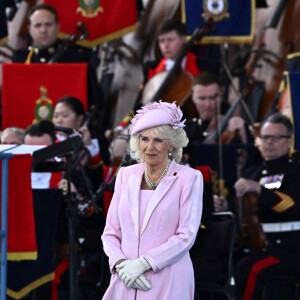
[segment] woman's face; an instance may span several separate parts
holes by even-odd
[[[161,137],[156,134],[150,129],[141,134],[139,139],[139,143],[142,154],[143,159],[147,165],[151,167],[155,167],[160,166],[165,167],[166,164],[168,159],[168,154],[170,146],[170,144],[169,140]]]
[[[77,116],[76,114],[67,104],[63,103],[58,103],[55,107],[53,115],[53,122],[55,126],[68,127],[66,128],[78,129],[80,128],[83,120],[83,116],[81,115]]]

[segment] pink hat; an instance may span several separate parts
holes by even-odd
[[[146,129],[161,125],[171,125],[174,129],[181,128],[185,126],[185,120],[180,121],[183,115],[181,110],[179,106],[176,106],[175,102],[171,103],[159,101],[155,102],[142,107],[137,113],[131,121],[130,132],[131,135]]]

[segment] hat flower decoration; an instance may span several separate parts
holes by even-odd
[[[176,106],[175,102],[171,103],[166,102],[162,102],[162,99],[158,102],[154,102],[142,107],[136,114],[132,120],[130,130],[131,135],[143,130],[149,128],[161,125],[171,125],[174,129],[181,128],[185,127],[185,120],[181,121],[183,114],[179,106]]]

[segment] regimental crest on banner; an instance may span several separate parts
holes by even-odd
[[[255,0],[204,0],[200,1],[190,0],[181,0],[182,14],[182,20],[186,25],[187,31],[190,36],[193,33],[195,29],[204,27],[207,20],[212,18],[215,29],[213,32],[208,33],[201,39],[201,43],[205,44],[212,43],[252,43],[254,38],[255,26]]]
[[[81,100],[84,106],[85,112],[87,109],[87,63],[65,63],[51,64],[35,63],[27,65],[23,63],[3,63],[2,68],[2,128],[11,127],[15,127],[26,128],[35,121],[46,119],[51,120],[54,108],[59,99],[66,96],[72,96]],[[18,89],[15,88],[16,81],[18,84]]]
[[[99,13],[104,11],[102,7],[100,5],[100,1],[98,0],[79,0],[80,7],[78,7],[76,11],[77,13],[81,13],[83,17],[90,18],[92,18],[97,17],[97,16]]]
[[[228,12],[228,0],[203,0],[203,8],[204,12],[202,14],[202,18],[205,19],[211,18],[216,22],[217,22],[230,17],[230,15]]]
[[[40,98],[36,101],[35,112],[35,118],[32,123],[35,123],[44,120],[52,120],[53,114],[53,108],[52,104],[53,104],[52,100],[49,98],[48,97],[48,91],[46,87],[42,86],[40,86],[40,94],[41,94]]]
[[[71,0],[65,0],[61,1],[55,0],[43,0],[44,4],[50,5],[56,9],[60,22],[60,31],[58,34],[58,39],[63,39],[67,38],[69,34],[76,34],[78,23],[81,22],[85,24],[89,35],[77,41],[76,44],[85,47],[91,48],[116,39],[121,37],[125,34],[136,30],[138,22],[137,7],[136,0]]]

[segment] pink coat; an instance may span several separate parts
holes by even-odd
[[[145,166],[145,163],[138,164],[120,169],[117,177],[114,195],[108,211],[106,224],[102,238],[104,250],[108,257],[112,274],[110,284],[102,300],[138,300],[143,299],[156,300],[193,300],[194,294],[194,275],[192,263],[188,252],[195,240],[201,219],[202,211],[203,177],[200,172],[188,167],[178,164],[173,159],[167,173],[155,191],[148,205],[141,230],[139,228],[139,199],[141,182]],[[113,269],[117,261],[121,259],[137,259],[142,254],[151,266],[153,270],[143,273],[152,286],[149,291],[143,291],[132,288],[127,289]]]

